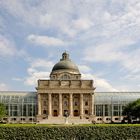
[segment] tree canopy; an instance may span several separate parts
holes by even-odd
[[[123,115],[127,115],[128,119],[129,118],[133,116],[136,118],[139,118],[140,120],[140,99],[137,100],[132,102],[126,105],[123,111]]]
[[[6,116],[6,109],[4,105],[5,104],[0,103],[0,120],[4,117]]]

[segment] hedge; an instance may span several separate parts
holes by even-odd
[[[0,140],[128,140],[126,139],[139,140],[140,138],[140,125],[129,126],[129,125],[124,126],[120,125],[106,125],[100,126],[96,125],[78,126],[73,125],[69,126],[28,126],[24,125],[26,126],[12,126],[14,127],[8,126],[0,126]]]

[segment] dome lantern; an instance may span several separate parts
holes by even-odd
[[[58,63],[56,63],[52,69],[52,73],[51,71],[50,78],[53,79],[59,79],[57,80],[62,79],[59,77],[65,77],[62,75],[67,75],[67,77],[71,77],[68,79],[80,79],[81,77],[81,75],[78,68],[75,64],[75,63],[72,62],[69,58],[69,54],[65,52],[62,54],[62,57]]]
[[[66,50],[62,55],[62,59],[60,59],[60,61],[63,60],[69,60],[69,55],[70,54],[66,53]]]

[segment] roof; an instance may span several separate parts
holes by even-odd
[[[79,70],[75,63],[70,60],[69,58],[69,54],[65,52],[62,54],[62,59],[60,59],[60,61],[54,65],[53,69],[52,67],[52,72],[60,70],[59,71],[61,70],[64,71],[67,70],[65,71],[70,71],[74,72],[78,74],[80,74]]]

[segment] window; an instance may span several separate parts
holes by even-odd
[[[101,118],[97,118],[98,121],[101,121],[103,119]]]
[[[46,114],[48,112],[45,110],[43,110],[43,114]]]
[[[9,119],[7,118],[3,118],[4,121],[7,121]]]
[[[115,109],[113,110],[118,110],[119,108],[119,107],[115,105],[113,108]]]
[[[25,121],[25,118],[21,118],[21,121]]]
[[[113,109],[113,115],[115,116],[119,116],[119,106],[118,105],[114,105],[113,107],[114,111]]]
[[[61,80],[69,80],[70,78],[70,76],[66,74],[65,74],[61,76]]]
[[[64,101],[64,105],[67,106],[68,106],[68,105],[67,101]]]
[[[85,104],[85,106],[88,106],[88,101],[86,101]]]
[[[76,106],[78,106],[78,103],[76,102],[73,104]]]
[[[46,106],[47,104],[47,102],[45,101],[43,101],[43,105]]]
[[[114,111],[113,114],[115,116],[119,116],[119,112],[118,111]]]
[[[55,78],[55,76],[52,76],[53,81]]]
[[[103,116],[103,105],[96,105],[96,116]]]
[[[119,120],[119,118],[115,118],[115,120]]]
[[[74,110],[74,116],[79,116],[79,111],[78,110]]]
[[[106,120],[111,120],[111,118],[106,118]]]
[[[105,107],[105,116],[112,116],[110,115],[111,113],[111,106],[106,104]]]
[[[33,118],[29,118],[29,121],[33,121],[34,119]]]
[[[85,114],[88,114],[88,110],[85,110]]]
[[[58,105],[57,101],[54,101],[54,106],[57,106]]]
[[[66,94],[64,97],[65,98],[67,98]]]
[[[16,118],[11,118],[12,121],[16,121]]]

